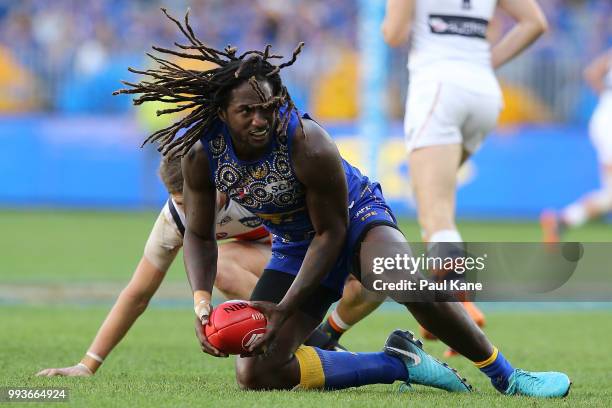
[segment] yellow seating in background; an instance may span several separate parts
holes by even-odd
[[[7,113],[30,111],[34,110],[39,107],[39,102],[36,98],[36,87],[38,86],[36,78],[22,66],[18,62],[7,48],[0,46],[0,88],[3,92],[0,92],[0,112]]]
[[[313,87],[311,92],[311,109],[315,118],[322,121],[331,120],[352,120],[357,118],[358,114],[358,67],[359,61],[354,51],[345,50],[339,57],[339,62],[328,71],[324,73]]]
[[[544,123],[552,121],[552,114],[548,106],[535,95],[527,89],[519,85],[501,82],[502,87],[504,106],[500,114],[498,122],[498,126],[509,126],[530,123]]]

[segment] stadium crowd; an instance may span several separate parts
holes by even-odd
[[[187,1],[164,2],[157,0],[97,0],[85,2],[74,0],[25,0],[18,2],[2,0],[0,4],[0,82],[7,91],[0,99],[0,111],[49,111],[75,113],[123,112],[129,110],[129,100],[111,97],[110,92],[117,88],[119,78],[129,79],[125,65],[141,67],[146,63],[141,52],[152,44],[171,44],[178,39],[174,25],[160,18],[160,7],[165,6],[178,16],[191,4]],[[356,77],[355,63],[358,2],[347,0],[211,0],[192,5],[191,18],[200,37],[211,41],[211,45],[220,46],[231,43],[246,49],[270,42],[278,53],[288,55],[300,39],[307,41],[299,67],[287,73],[286,81],[298,105],[316,111],[316,105],[328,102],[332,110],[319,109],[319,116],[344,119],[355,118],[354,93],[344,92],[345,109],[336,110],[342,104],[326,95],[316,95],[319,81],[336,82],[334,89],[348,89]],[[568,98],[571,104],[581,104],[582,98],[575,99],[576,92],[584,94],[585,84],[566,85],[571,82],[580,83],[579,71],[585,63],[609,44],[612,37],[612,3],[608,0],[540,0],[549,20],[550,30],[523,58],[521,64],[515,64],[501,72],[501,76],[530,90],[557,119],[572,121],[576,106],[566,107]],[[406,63],[404,50],[397,50],[390,56],[391,72],[403,73],[402,66]],[[493,38],[504,30],[507,21],[502,16],[492,28]],[[405,75],[395,75],[391,81],[406,81]],[[391,89],[404,89],[402,85]]]

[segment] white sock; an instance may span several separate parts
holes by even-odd
[[[335,308],[330,317],[330,321],[331,319],[335,325],[344,331],[346,331],[352,327],[352,326],[344,322],[340,317],[336,309]]]
[[[428,256],[437,256],[442,258],[449,257],[454,258],[463,254],[464,250],[462,237],[456,229],[449,229],[445,230],[440,230],[433,233],[430,238],[427,247]],[[460,243],[458,244],[451,244],[445,245],[445,243]]]
[[[562,219],[564,223],[571,227],[575,227],[583,225],[588,219],[588,215],[586,210],[584,206],[581,203],[571,204],[562,211]]]
[[[603,189],[599,190],[594,193],[589,197],[591,206],[595,207],[596,211],[598,211],[597,215],[602,214],[606,214],[612,210],[612,188]]]
[[[455,229],[448,229],[446,230],[440,230],[433,233],[430,238],[428,242],[463,242],[462,238],[459,232]]]

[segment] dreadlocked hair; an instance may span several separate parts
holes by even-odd
[[[271,45],[267,45],[263,51],[254,50],[246,51],[237,57],[237,48],[229,45],[223,50],[217,50],[203,44],[195,35],[189,23],[189,9],[186,13],[183,24],[169,14],[165,8],[160,8],[166,17],[175,23],[190,43],[189,45],[174,43],[180,50],[190,50],[195,53],[184,52],[153,46],[154,51],[182,58],[199,60],[212,63],[217,67],[204,71],[185,69],[179,65],[149,53],[145,53],[160,65],[156,68],[143,71],[128,67],[131,72],[152,78],[138,83],[121,82],[131,88],[117,90],[112,94],[140,94],[132,100],[135,106],[148,101],[158,101],[176,105],[172,108],[157,111],[158,116],[192,109],[185,117],[169,126],[153,133],[144,140],[141,147],[148,143],[158,143],[157,150],[167,157],[183,156],[215,122],[218,116],[218,111],[227,107],[230,91],[246,80],[261,99],[261,103],[254,104],[249,107],[275,108],[276,133],[280,136],[285,136],[292,112],[297,110],[286,88],[282,83],[279,73],[281,69],[292,65],[305,44],[301,41],[293,52],[291,59],[278,65],[273,65],[269,60],[285,58],[271,53]],[[273,94],[271,98],[266,98],[259,84],[263,80],[268,80],[272,86]],[[187,130],[178,138],[177,133],[182,129]],[[281,106],[285,106],[284,113],[279,112]],[[299,123],[303,130],[303,124],[298,114]]]

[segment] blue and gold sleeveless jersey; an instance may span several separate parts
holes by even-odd
[[[259,160],[245,161],[238,158],[235,153],[227,126],[221,120],[215,128],[201,139],[208,154],[214,184],[219,191],[226,193],[229,197],[261,218],[269,231],[287,241],[295,242],[312,239],[314,232],[305,204],[305,192],[303,184],[297,179],[291,163],[291,148],[298,122],[297,113],[292,113],[286,136],[273,136],[267,154]],[[352,186],[357,194],[368,181],[357,169],[342,160],[350,191]],[[303,118],[310,119],[306,114]]]
[[[259,159],[251,161],[240,160],[236,155],[227,126],[220,120],[200,140],[208,156],[212,181],[217,189],[262,219],[264,225],[272,235],[272,258],[268,267],[292,274],[297,274],[307,249],[315,234],[306,206],[304,185],[297,179],[291,161],[292,142],[299,123],[297,114],[293,111],[285,136],[273,135],[267,154]],[[363,176],[357,168],[342,160],[348,188],[348,207],[351,224],[354,218],[364,225],[379,218],[373,216],[379,213],[392,224],[396,221],[385,203],[378,183],[370,183],[367,177]],[[340,289],[346,277],[346,265],[339,258],[338,267],[344,270],[344,277],[336,276],[323,282],[327,286]],[[356,234],[362,229],[356,225],[349,225],[349,232],[354,230]],[[371,209],[379,202],[384,206],[377,212]],[[310,119],[309,115],[304,115],[303,119]],[[350,248],[351,237],[347,239]]]

